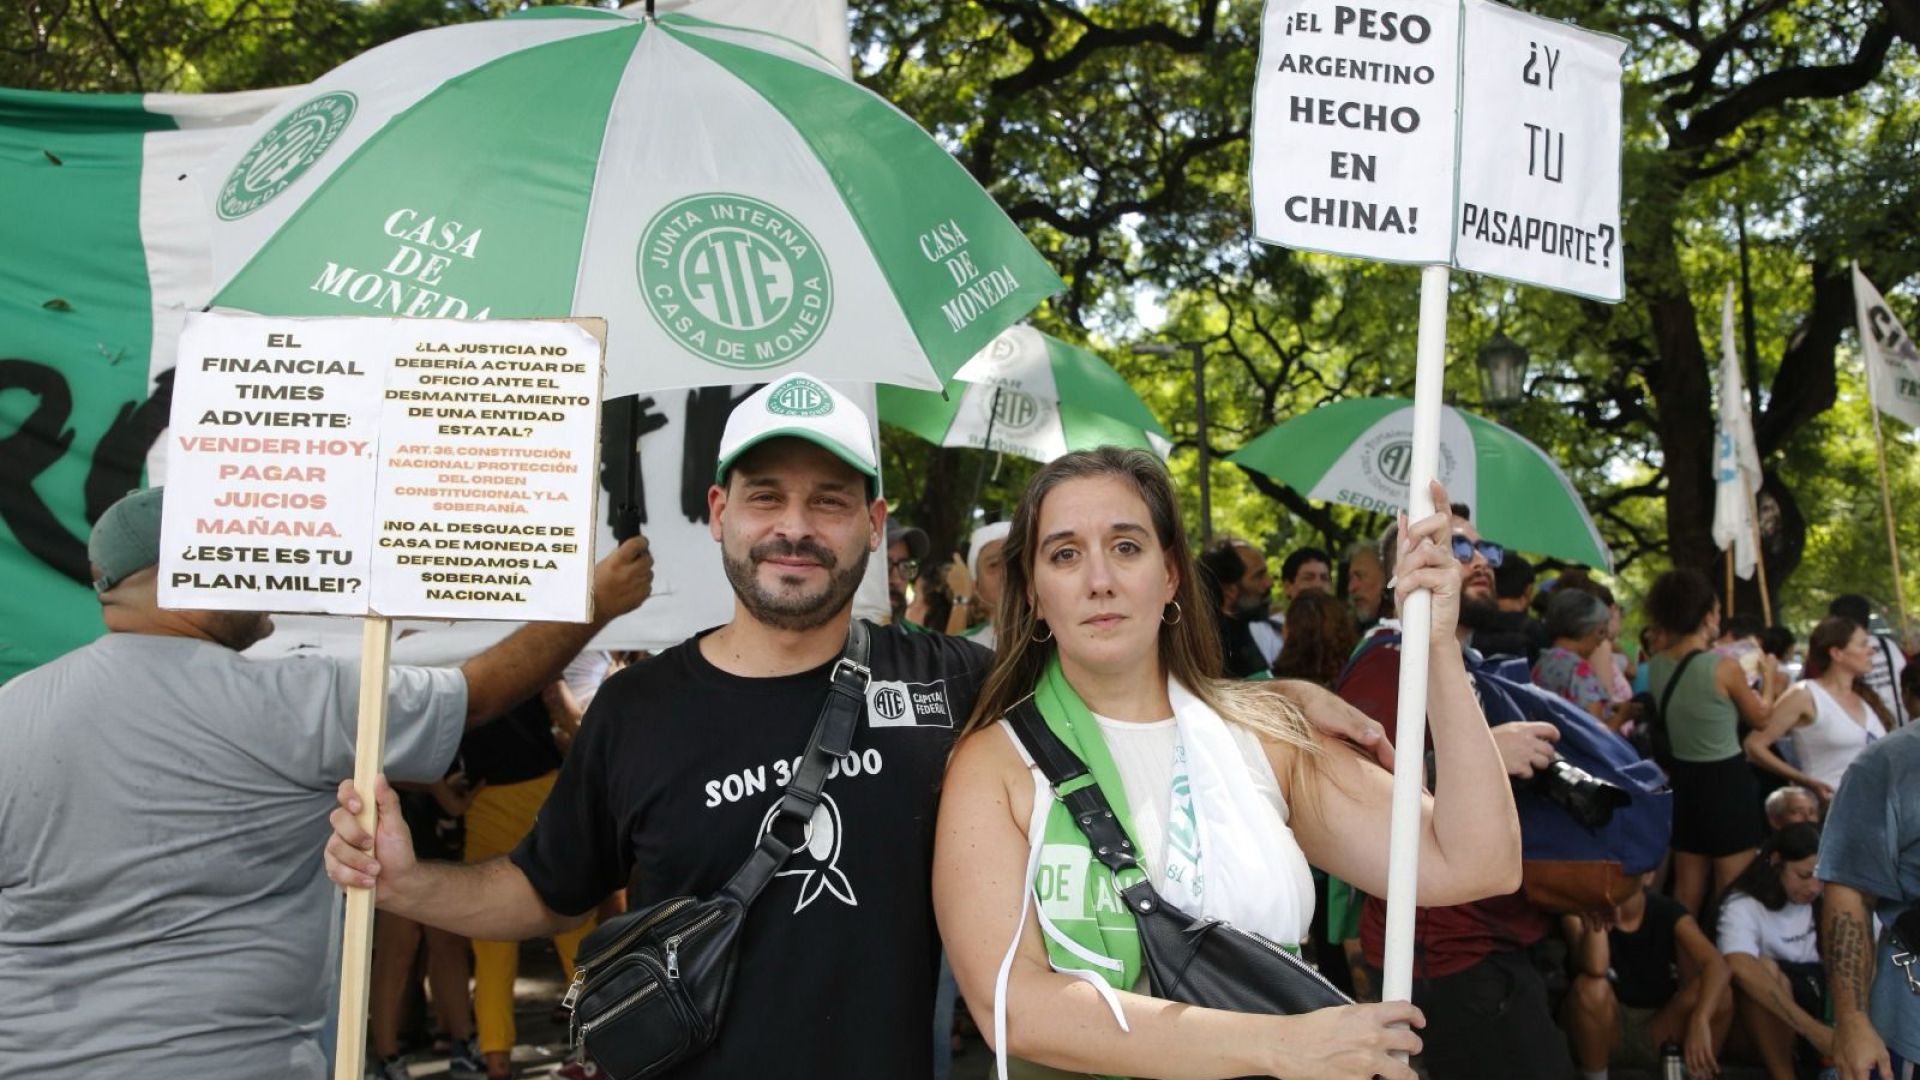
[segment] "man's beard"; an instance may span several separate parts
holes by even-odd
[[[745,558],[737,560],[723,550],[723,567],[737,597],[755,619],[778,630],[805,631],[825,624],[847,607],[865,573],[870,553],[862,546],[856,559],[843,569],[837,569],[840,560],[828,549],[809,538],[794,542],[776,538],[753,547]],[[813,558],[828,572],[828,582],[815,593],[772,592],[762,586],[757,576],[759,564],[769,558],[794,556]]]
[[[1271,614],[1271,592],[1260,594],[1243,594],[1237,597],[1233,606],[1233,617],[1243,621],[1251,622],[1266,618]]]
[[[1470,631],[1475,631],[1495,627],[1500,620],[1501,612],[1492,594],[1477,598],[1465,596],[1461,597],[1461,606],[1459,618],[1460,625]]]

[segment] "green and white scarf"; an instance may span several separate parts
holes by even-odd
[[[1297,942],[1313,912],[1310,871],[1279,809],[1259,792],[1248,763],[1223,717],[1171,678],[1167,690],[1178,723],[1159,893],[1171,904],[1191,914],[1221,918],[1284,943]],[[1137,924],[1120,893],[1146,876],[1139,866],[1113,873],[1095,858],[1071,813],[1029,758],[1035,808],[1028,824],[1030,849],[1019,923],[1024,929],[1028,904],[1034,906],[1051,967],[1093,984],[1124,1032],[1129,1027],[1115,992],[1134,989],[1144,970]],[[1050,659],[1035,688],[1034,701],[1051,732],[1087,766],[1088,774],[1062,786],[1060,796],[1098,784],[1126,834],[1135,838],[1126,790],[1097,720],[1065,678],[1057,655]],[[995,991],[995,1046],[1005,1047],[1005,988],[1018,947],[1018,933],[1003,959]],[[1000,1050],[1000,1075],[1005,1076],[1005,1054]]]

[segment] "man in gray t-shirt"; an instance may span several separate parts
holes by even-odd
[[[1824,882],[1822,948],[1832,987],[1835,1025],[1834,1059],[1842,1080],[1866,1080],[1877,1061],[1882,1080],[1895,1080],[1886,1054],[1889,1047],[1910,1063],[1920,1060],[1920,994],[1909,983],[1909,973],[1894,966],[1890,924],[1904,911],[1920,903],[1920,747],[1920,725],[1910,725],[1868,745],[1847,769],[1826,820],[1816,875]],[[1877,915],[1883,927],[1876,944],[1868,910]],[[1920,966],[1911,975],[1920,979]]]
[[[313,657],[251,662],[238,654],[272,628],[263,613],[161,610],[155,600],[161,494],[155,489],[122,498],[96,524],[89,550],[109,634],[0,687],[0,993],[0,1080],[79,1073],[150,1078],[270,1077],[274,1080],[321,1080],[327,1055],[317,1039],[329,1005],[332,889],[314,852],[325,840],[338,783],[352,773],[359,679],[357,665]],[[458,668],[393,668],[389,678],[387,774],[426,782],[441,777],[465,731],[551,683],[606,620],[639,606],[651,585],[651,559],[636,538],[600,563],[595,572],[595,624],[531,623]]]

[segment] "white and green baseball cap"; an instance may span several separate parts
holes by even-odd
[[[871,480],[878,480],[878,465],[871,421],[866,413],[849,398],[833,390],[825,381],[798,371],[770,383],[739,403],[730,414],[720,443],[715,482],[724,485],[729,467],[748,449],[768,439],[788,437],[804,439],[826,449]]]

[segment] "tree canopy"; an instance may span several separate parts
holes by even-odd
[[[1868,421],[1852,334],[1851,259],[1907,313],[1901,289],[1920,272],[1920,184],[1911,165],[1920,149],[1920,3],[1915,0],[1522,0],[1515,6],[1627,39],[1623,239],[1629,297],[1617,306],[1455,274],[1446,389],[1460,406],[1483,409],[1473,357],[1496,330],[1523,344],[1532,358],[1526,400],[1501,417],[1565,465],[1632,583],[1672,564],[1717,570],[1712,538],[1713,362],[1718,355],[1720,290],[1733,281],[1741,297],[1741,341],[1767,480],[1761,496],[1770,583],[1802,621],[1843,588],[1891,601]],[[1212,450],[1215,528],[1250,536],[1274,553],[1298,543],[1340,544],[1384,526],[1384,518],[1320,503],[1219,460],[1270,425],[1342,396],[1410,393],[1417,290],[1415,270],[1263,247],[1250,239],[1248,152],[1262,4],[1195,0],[892,0],[849,6],[857,77],[933,131],[1055,262],[1069,288],[1034,316],[1041,328],[1099,349],[1127,375],[1175,435],[1174,473],[1190,483],[1200,440]],[[502,0],[30,0],[0,9],[0,83],[46,90],[223,91],[302,82],[378,43],[419,28],[493,16],[522,4]],[[988,513],[1003,513],[1032,466],[933,449],[889,429],[886,456],[908,512],[947,549],[963,538],[975,486]],[[1209,358],[1208,427],[1197,431],[1188,363],[1129,351],[1140,341],[1201,342]],[[1897,508],[1920,498],[1911,442],[1896,423],[1888,439]]]

